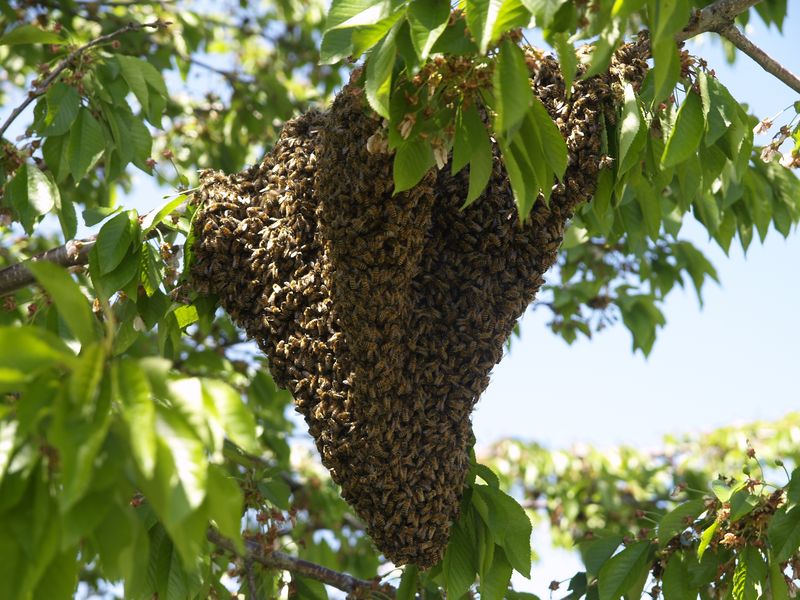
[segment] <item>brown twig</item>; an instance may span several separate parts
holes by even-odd
[[[741,51],[746,54],[762,67],[766,71],[784,83],[800,95],[800,78],[774,59],[748,39],[735,25],[729,24],[728,26],[720,29],[717,33],[727,39],[732,43]]]
[[[36,281],[33,275],[26,265],[30,262],[51,262],[62,266],[66,268],[84,265],[88,263],[88,256],[91,249],[95,245],[97,235],[79,240],[71,240],[62,246],[44,252],[26,261],[15,264],[0,270],[0,297],[32,284]]]
[[[43,95],[56,80],[64,70],[71,66],[83,53],[94,47],[108,42],[128,32],[141,30],[147,28],[162,29],[167,27],[168,23],[159,20],[149,23],[131,23],[115,31],[97,38],[75,49],[56,66],[44,80],[33,89],[29,91],[24,101],[16,108],[12,112],[0,128],[0,138],[11,124],[34,100]]]
[[[800,93],[800,79],[788,69],[779,63],[751,41],[736,27],[735,22],[736,17],[762,0],[718,0],[694,14],[688,26],[676,35],[676,41],[683,42],[704,32],[713,32],[718,34],[731,42],[741,51],[749,56],[765,70],[795,91]]]
[[[345,592],[350,593],[361,591],[378,591],[390,598],[394,598],[396,590],[391,586],[373,581],[363,580],[278,551],[265,552],[256,540],[245,540],[246,548],[246,554],[242,557],[246,562],[251,561],[271,569],[283,570],[324,583]],[[209,541],[218,547],[238,556],[238,554],[232,542],[224,537],[217,530],[210,528],[207,535]]]

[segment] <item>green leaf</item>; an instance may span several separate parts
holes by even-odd
[[[137,466],[147,478],[152,477],[155,469],[156,453],[156,429],[155,406],[150,387],[144,372],[136,360],[124,359],[117,363],[116,371],[118,387],[122,404],[122,416],[127,428],[133,457]]]
[[[742,489],[733,494],[730,501],[730,514],[729,518],[731,522],[737,521],[751,512],[755,507],[759,505],[760,496],[752,494],[745,489]]]
[[[708,126],[705,138],[705,142],[706,146],[710,146],[726,133],[733,123],[738,120],[738,102],[733,98],[729,92],[717,79],[712,77],[706,79],[709,99],[709,107],[707,120]]]
[[[773,558],[770,554],[769,561],[769,582],[771,595],[769,597],[773,600],[790,600],[788,586],[779,562],[773,559]]]
[[[758,550],[752,546],[747,546],[739,553],[736,567],[734,571],[733,578],[732,596],[734,600],[756,600],[762,596],[759,595],[757,586],[763,585],[762,581],[767,574],[766,565],[763,558]]]
[[[392,73],[396,58],[397,50],[395,39],[399,28],[395,25],[385,37],[371,52],[367,62],[365,92],[371,107],[379,114],[385,118],[389,118],[389,105],[391,89]]]
[[[786,504],[787,510],[792,508],[800,503],[800,467],[793,469],[790,479],[786,487]]]
[[[560,33],[553,36],[553,40],[564,83],[567,99],[571,96],[573,83],[577,72],[577,56],[574,46],[569,40],[569,35],[566,33]]]
[[[152,296],[159,288],[162,282],[164,264],[161,256],[159,252],[152,244],[146,242],[142,244],[141,259],[140,280],[145,292],[148,296]]]
[[[257,452],[259,447],[256,438],[256,423],[252,412],[243,402],[240,394],[231,386],[219,380],[213,379],[203,379],[202,386],[207,414],[215,416],[218,420],[226,436],[233,442],[246,451]]]
[[[448,597],[460,598],[474,582],[477,569],[472,542],[463,524],[459,521],[452,526],[450,539],[442,562],[446,589]]]
[[[396,600],[415,600],[417,593],[417,582],[419,569],[415,565],[409,564],[404,567],[401,581],[395,596]]]
[[[718,479],[711,482],[712,491],[719,501],[724,503],[730,501],[732,495],[743,488],[746,482],[741,482],[732,484],[722,479]]]
[[[493,74],[493,83],[496,115],[495,130],[501,135],[507,135],[519,126],[526,114],[533,101],[533,94],[530,87],[528,70],[522,50],[507,38],[502,43]]]
[[[326,34],[334,29],[350,28],[374,24],[389,16],[396,8],[399,3],[397,0],[333,0],[328,14],[324,30]]]
[[[0,45],[44,44],[65,44],[67,41],[55,32],[44,31],[35,26],[30,24],[19,26],[0,37]]]
[[[235,479],[227,474],[223,469],[216,465],[209,465],[208,474],[208,492],[209,516],[216,524],[220,532],[227,538],[232,540],[239,552],[244,552],[244,546],[241,534],[241,527],[244,499],[241,488]]]
[[[673,91],[680,77],[680,54],[674,39],[666,39],[655,43],[651,44],[653,58],[655,62],[655,66],[653,70],[653,86],[654,92],[653,101],[656,105],[670,95]]]
[[[530,539],[532,531],[532,525],[527,514],[517,501],[500,490],[489,486],[475,485],[472,493],[478,493],[488,506],[488,526],[497,543],[505,550],[506,556],[513,568],[526,577],[530,577],[531,553]]]
[[[689,92],[678,112],[675,126],[669,136],[661,160],[661,164],[663,168],[675,166],[695,154],[702,139],[705,127],[701,98],[697,93]]]
[[[566,144],[558,128],[551,118],[541,100],[534,96],[533,103],[529,114],[533,117],[541,145],[541,149],[544,160],[559,180],[563,178],[567,166],[568,156]],[[552,181],[541,182],[543,188],[550,187]]]
[[[781,562],[788,560],[800,547],[800,509],[796,508],[787,511],[786,507],[783,507],[775,513],[768,526],[768,536],[772,550],[774,560]]]
[[[78,586],[80,562],[78,558],[79,554],[78,548],[71,548],[59,554],[49,563],[39,579],[32,596],[33,598],[52,599],[64,599],[73,598]]]
[[[698,558],[702,559],[712,540],[719,526],[719,520],[715,520],[712,524],[703,531],[700,537],[700,542],[698,546],[697,553]]]
[[[481,600],[502,600],[506,597],[506,593],[511,579],[513,569],[506,557],[503,549],[499,547],[495,549],[493,560],[489,569],[485,576],[480,579],[480,586]]]
[[[409,189],[415,186],[435,163],[433,152],[430,143],[424,140],[417,139],[406,142],[397,148],[393,164],[394,190],[395,194]]]
[[[95,246],[101,275],[107,274],[114,270],[124,259],[133,240],[133,236],[131,224],[132,213],[126,211],[118,214],[104,224],[97,237]]]
[[[77,217],[73,203],[69,199],[62,197],[59,193],[55,198],[55,208],[62,230],[63,235],[65,240],[71,240],[76,237],[77,229]]]
[[[479,197],[485,188],[491,176],[493,164],[493,158],[491,142],[486,128],[475,104],[464,110],[459,111],[457,118],[457,126],[453,149],[452,168],[453,175],[457,172],[466,164],[470,164],[468,194],[463,206],[466,207]]]
[[[617,600],[628,593],[630,588],[636,584],[644,573],[648,571],[650,566],[649,561],[653,548],[651,541],[643,540],[632,544],[606,562],[600,570],[598,577],[600,600]]]
[[[18,168],[13,179],[7,184],[5,192],[7,202],[11,206],[27,233],[32,233],[34,227],[41,217],[51,211],[60,195],[58,188],[49,174],[45,174],[34,165],[24,164]]]
[[[410,27],[411,39],[417,54],[421,60],[425,60],[436,42],[447,26],[450,15],[450,0],[412,0],[409,6],[408,15],[408,20]]]
[[[164,99],[167,95],[167,90],[161,73],[152,65],[145,61],[133,56],[117,55],[117,61],[120,66],[120,73],[140,103],[144,113],[149,121],[155,125],[160,126],[161,113],[159,109],[163,109],[163,103],[152,102],[151,96],[153,92]]]
[[[80,97],[75,88],[57,81],[47,92],[45,96],[47,107],[47,114],[44,120],[44,126],[41,132],[42,136],[58,136],[67,133],[78,114],[80,106]]]
[[[29,262],[27,266],[52,299],[56,306],[59,314],[74,335],[82,345],[86,345],[98,339],[96,328],[96,320],[86,297],[77,284],[64,268],[53,263],[43,261],[39,262]]]
[[[39,327],[27,326],[16,326],[14,327],[0,327],[0,364],[5,372],[16,372],[21,380],[31,378],[44,369],[60,365],[74,365],[75,357],[59,338],[47,331]]]
[[[619,139],[618,176],[626,172],[638,161],[641,160],[639,155],[646,139],[646,135],[640,135],[643,120],[638,104],[638,100],[631,84],[626,83],[624,89],[624,103],[622,111],[622,118],[619,129]],[[634,145],[634,140],[642,142]]]
[[[596,577],[602,567],[614,553],[622,542],[621,536],[612,536],[610,537],[603,537],[578,543],[578,548],[583,562],[586,568],[586,573],[591,577]]]
[[[62,182],[69,174],[68,150],[69,134],[58,136],[50,136],[45,139],[42,148],[42,154],[46,164],[55,178],[57,182]]]
[[[685,502],[663,516],[660,521],[658,527],[658,533],[659,547],[662,548],[673,538],[691,525],[691,521],[695,520],[705,509],[705,502],[701,499],[696,499]]]
[[[353,29],[335,29],[325,33],[320,44],[320,65],[327,65],[333,64],[351,55],[353,51],[353,44],[352,39],[353,33]]]
[[[691,580],[687,566],[684,560],[684,554],[680,552],[675,552],[669,559],[662,577],[662,585],[665,599],[685,599],[696,598],[698,591],[691,586]]]
[[[86,108],[81,107],[70,131],[67,155],[70,173],[77,184],[87,172],[95,163],[102,153],[105,147],[105,143],[101,126]]]

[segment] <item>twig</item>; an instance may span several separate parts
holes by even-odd
[[[80,0],[75,3],[82,6],[115,7],[128,7],[142,5],[157,5],[162,6],[176,3],[175,0],[103,0],[99,1],[93,0]]]
[[[391,598],[395,597],[396,590],[391,586],[373,581],[363,580],[278,551],[265,552],[256,540],[245,540],[246,547],[245,562],[251,561],[271,569],[283,570],[315,580],[331,586],[348,593],[359,591],[379,591]],[[210,528],[207,534],[208,540],[215,545],[235,555],[238,554],[232,542],[221,535],[217,530]]]
[[[688,26],[676,35],[676,41],[683,42],[704,32],[719,32],[720,29],[732,24],[736,17],[762,0],[718,0],[695,13]]]
[[[800,79],[788,69],[779,63],[751,41],[737,28],[734,22],[736,17],[762,0],[718,0],[708,6],[696,12],[687,26],[675,36],[677,42],[683,42],[704,32],[714,32],[725,38],[750,57],[765,70],[795,91],[800,93]]]
[[[1,138],[13,121],[37,98],[44,94],[64,70],[73,64],[76,59],[90,48],[106,43],[128,32],[141,30],[145,28],[163,29],[167,27],[168,23],[159,20],[149,23],[131,23],[115,31],[97,38],[75,49],[55,67],[51,73],[38,85],[28,93],[24,101],[16,108],[12,112],[0,128],[0,136]]]
[[[749,56],[766,71],[800,94],[800,78],[793,73],[770,56],[760,48],[754,44],[744,35],[740,31],[735,25],[729,24],[728,26],[719,30],[718,33],[732,43],[740,50]]]
[[[62,246],[44,252],[26,261],[15,264],[0,270],[0,297],[32,284],[36,280],[26,265],[30,262],[51,262],[62,266],[66,268],[84,265],[88,263],[88,256],[91,249],[95,245],[97,235],[80,240],[71,240]]]

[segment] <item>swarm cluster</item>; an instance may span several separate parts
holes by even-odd
[[[195,222],[193,277],[198,290],[217,294],[222,305],[268,355],[274,380],[292,391],[297,410],[303,414],[324,463],[386,557],[397,564],[414,563],[426,569],[440,559],[457,515],[473,440],[470,415],[514,325],[543,282],[543,274],[555,261],[566,223],[577,206],[592,196],[600,163],[600,113],[614,107],[610,75],[579,81],[568,99],[556,60],[529,50],[532,84],[567,140],[571,163],[548,205],[538,201],[528,221],[520,224],[507,177],[497,153],[490,183],[480,200],[461,211],[468,184],[466,171],[451,177],[449,167],[429,172],[416,188],[392,196],[392,155],[367,151],[367,140],[383,125],[368,109],[359,88],[346,86],[327,112],[312,111],[288,123],[275,146],[258,166],[231,176],[207,172],[197,196],[201,207]]]

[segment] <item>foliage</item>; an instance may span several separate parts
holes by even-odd
[[[339,60],[367,58],[351,75],[386,125],[386,145],[395,152],[395,190],[413,187],[431,167],[469,168],[470,189],[464,203],[479,202],[491,168],[492,139],[501,147],[521,216],[547,198],[568,165],[565,144],[529,87],[521,30],[532,24],[555,49],[567,80],[603,72],[621,40],[647,27],[654,65],[641,90],[619,84],[617,114],[603,122],[605,163],[594,198],[574,215],[559,261],[560,283],[547,293],[553,331],[570,341],[619,317],[646,355],[665,321],[659,305],[674,287],[690,281],[698,292],[716,270],[697,248],[680,237],[681,222],[693,215],[727,253],[735,238],[745,248],[774,229],[786,237],[800,219],[800,184],[790,168],[800,162],[799,104],[787,109],[786,122],[766,148],[753,146],[753,129],[768,129],[772,121],[751,116],[705,65],[673,42],[701,1],[464,0],[453,12],[448,1],[335,0],[326,18],[322,1],[281,0],[215,9],[213,4],[0,0],[0,113],[0,266],[13,265],[77,236],[92,236],[66,249],[71,261],[87,255],[88,268],[69,271],[46,260],[28,264],[36,283],[4,296],[0,319],[0,577],[13,598],[69,598],[78,585],[111,593],[120,582],[126,597],[224,597],[239,589],[250,597],[326,597],[326,589],[295,561],[276,563],[279,551],[357,578],[352,594],[381,597],[387,580],[401,597],[530,598],[508,588],[512,573],[531,574],[531,501],[542,502],[560,544],[579,543],[587,570],[571,578],[569,598],[637,597],[651,576],[666,598],[738,598],[788,597],[800,546],[797,471],[778,486],[774,464],[796,467],[797,418],[773,426],[778,435],[748,434],[762,461],[736,455],[743,433],[724,432],[654,458],[623,448],[616,457],[590,452],[578,458],[520,444],[499,445],[490,463],[501,476],[475,462],[445,559],[428,573],[386,566],[335,487],[302,444],[294,444],[289,393],[276,389],[264,360],[208,297],[198,296],[184,281],[193,208],[185,204],[199,169],[240,170],[270,147],[285,120],[330,98],[349,71]],[[156,209],[142,214],[124,198],[147,178],[176,190]],[[782,27],[787,1],[769,0],[740,15]],[[233,544],[225,549],[209,540],[209,526]],[[744,461],[750,473],[731,478]],[[591,52],[574,46],[595,39]]]

